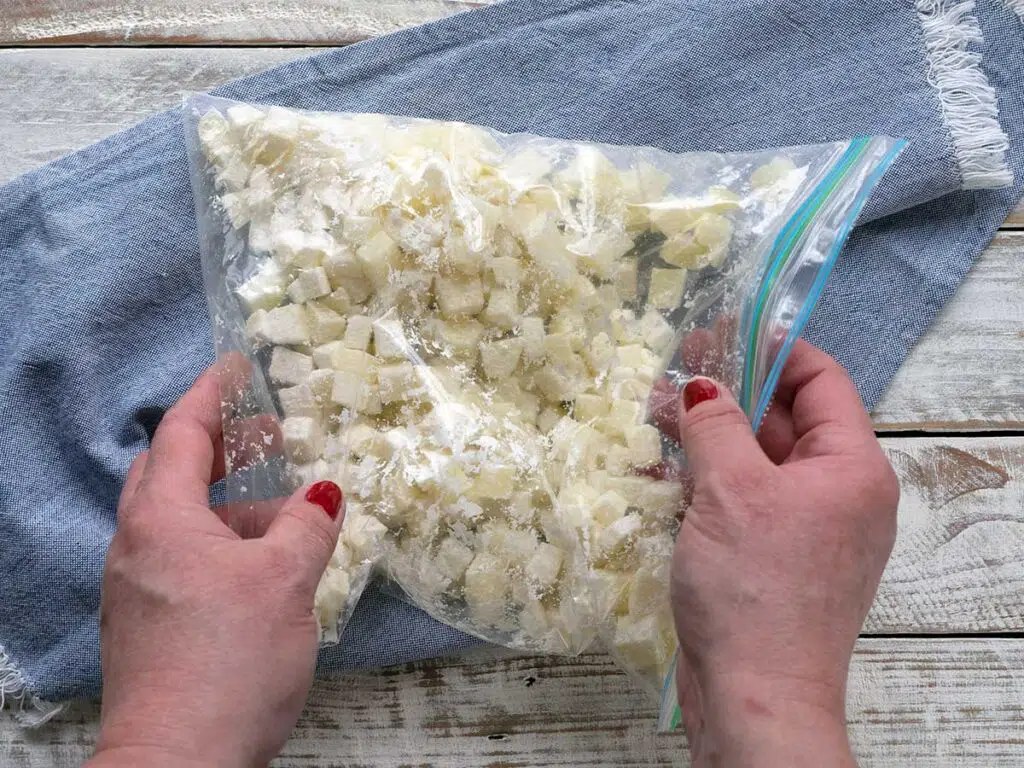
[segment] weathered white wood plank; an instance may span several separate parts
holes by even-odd
[[[689,764],[684,734],[655,734],[655,705],[622,675],[607,656],[593,654],[574,659],[489,655],[437,660],[318,682],[295,732],[275,766],[293,768],[330,765],[387,767],[418,766],[676,766]],[[992,638],[964,640],[862,638],[852,659],[847,716],[853,744],[861,766],[1011,767],[1024,763],[1024,640]],[[38,731],[22,731],[8,718],[0,718],[0,762],[12,768],[72,768],[88,757],[97,735],[97,704],[77,704]]]
[[[0,15],[0,43],[106,45],[156,44],[203,45],[224,41],[236,44],[285,43],[343,45],[488,4],[490,0],[257,0],[243,3],[236,0],[149,0],[143,4],[117,0],[6,0]]]
[[[0,122],[0,182],[135,123],[151,113],[179,103],[184,92],[200,90],[309,53],[309,49],[188,49],[90,50],[58,49],[0,51]],[[911,355],[875,413],[876,422],[882,430],[972,430],[1024,428],[1024,308],[1024,235],[1003,233],[978,262],[967,281]]]
[[[910,354],[872,415],[879,430],[971,431],[1024,429],[1024,252],[1024,232],[1003,231],[979,258],[969,275]]]
[[[1024,437],[977,437],[973,438],[888,438],[881,441],[900,478],[901,494],[897,542],[866,625],[865,632],[890,634],[941,633],[974,633],[1024,630],[1024,455]]]

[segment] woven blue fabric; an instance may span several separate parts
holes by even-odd
[[[1017,186],[996,191],[964,192],[936,90],[929,83],[922,29],[913,3],[902,0],[548,0],[512,1],[286,65],[220,88],[219,96],[311,109],[383,112],[475,122],[499,129],[680,150],[743,150],[884,133],[912,141],[883,182],[844,252],[807,335],[847,365],[868,405],[876,401],[909,349],[955,288],[1021,193],[1024,176],[1024,56],[1021,23],[999,0],[980,0],[976,10],[985,38],[971,48],[984,54],[983,69],[998,96]],[[0,644],[33,693],[51,701],[96,693],[100,685],[97,611],[102,560],[113,529],[116,499],[130,460],[147,446],[147,429],[213,359],[180,113],[176,109],[0,187],[0,491]],[[339,647],[322,652],[321,669],[382,665],[444,653],[476,642],[377,592],[365,596]]]

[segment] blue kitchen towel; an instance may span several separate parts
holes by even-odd
[[[844,362],[869,406],[876,401],[910,348],[955,288],[1021,194],[1024,174],[1024,55],[1021,22],[1004,0],[619,0],[514,0],[285,65],[219,88],[217,95],[307,109],[385,112],[480,123],[501,130],[684,150],[741,150],[838,140],[861,134],[887,134],[912,140],[870,203],[840,261],[807,336]],[[162,411],[180,396],[213,358],[180,110],[172,110],[0,187],[0,449],[0,687],[32,704],[98,693],[100,685],[97,612],[100,574],[122,479]],[[442,654],[477,642],[378,592],[366,595],[338,647],[322,651],[321,670],[382,665]]]

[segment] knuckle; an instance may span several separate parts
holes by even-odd
[[[688,412],[684,419],[684,428],[691,436],[706,437],[722,431],[732,430],[738,427],[749,428],[745,415],[737,408],[723,402],[717,402],[706,405],[695,411]]]

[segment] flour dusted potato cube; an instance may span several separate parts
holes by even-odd
[[[298,463],[310,462],[316,459],[321,455],[324,445],[324,437],[322,428],[318,420],[310,417],[291,417],[284,420],[281,427],[285,454],[292,461]]]
[[[280,305],[285,293],[287,282],[287,274],[276,261],[266,260],[257,270],[254,274],[239,287],[237,292],[251,312],[260,309],[269,310]]]
[[[499,558],[488,552],[478,552],[464,574],[464,597],[472,618],[479,623],[486,625],[498,625],[505,623],[507,607],[508,577],[504,564]]]
[[[583,349],[582,354],[593,374],[600,374],[605,370],[615,357],[617,349],[606,332],[601,331],[591,339],[589,345]]]
[[[315,267],[313,268],[300,270],[296,278],[288,287],[287,292],[292,301],[296,303],[303,303],[331,293],[331,286],[323,267]]]
[[[370,560],[375,558],[379,553],[380,544],[387,532],[387,527],[372,515],[368,514],[349,513],[345,517],[342,535],[352,552],[354,560]]]
[[[480,346],[481,365],[487,378],[497,380],[511,375],[516,368],[521,357],[523,345],[521,340],[515,337],[489,342],[482,342]]]
[[[615,268],[613,275],[613,281],[619,296],[622,300],[629,301],[634,301],[638,296],[638,263],[633,261],[619,263]]]
[[[519,336],[523,341],[523,357],[530,362],[536,362],[543,358],[544,352],[545,327],[542,317],[521,317],[519,324]]]
[[[334,240],[325,232],[306,232],[295,228],[273,229],[270,235],[269,250],[280,263],[291,268],[316,268],[335,248]]]
[[[438,318],[432,318],[425,328],[426,335],[448,355],[463,359],[475,358],[485,330],[484,326],[478,321],[474,319],[460,320],[442,320]]]
[[[336,287],[331,293],[321,298],[316,304],[327,308],[342,316],[346,316],[352,308],[353,303],[347,291],[341,287]]]
[[[672,644],[665,639],[656,615],[649,615],[638,619],[631,616],[624,616],[618,620],[612,642],[615,650],[632,669],[659,676],[670,660],[673,651]]]
[[[555,585],[563,565],[564,557],[563,551],[549,543],[538,543],[533,554],[526,563],[524,570],[529,580],[542,590],[549,590]]]
[[[317,368],[329,368],[340,371],[347,371],[358,375],[364,379],[371,379],[378,365],[377,359],[366,352],[348,347],[343,341],[335,341],[316,347],[312,351],[312,357]]]
[[[404,332],[402,325],[399,321],[390,318],[373,321],[373,332],[374,348],[376,356],[385,359],[404,359],[412,351]]]
[[[490,259],[486,264],[495,285],[513,290],[518,289],[522,279],[522,265],[519,259],[509,256],[501,256]]]
[[[481,467],[477,476],[473,482],[471,491],[473,495],[480,498],[495,499],[502,499],[509,498],[515,489],[516,472],[514,467],[505,465],[487,465]]]
[[[452,536],[448,536],[440,543],[434,561],[435,566],[449,584],[461,580],[474,557],[474,551]]]
[[[356,315],[349,318],[347,327],[344,338],[344,344],[348,348],[365,352],[369,349],[373,331],[373,323],[371,319],[364,315]]]
[[[624,517],[628,508],[628,502],[623,496],[615,491],[604,491],[593,504],[591,511],[594,520],[606,528]]]
[[[574,359],[575,355],[573,348],[573,340],[568,334],[560,333],[550,333],[544,337],[544,351],[546,358],[554,364],[571,365]]]
[[[617,400],[610,403],[608,419],[601,424],[611,433],[625,435],[628,429],[642,423],[646,417],[646,406],[638,402],[622,400]]]
[[[630,471],[632,466],[630,452],[626,446],[617,443],[610,446],[605,456],[605,468],[609,473],[617,475],[625,474]]]
[[[379,395],[383,404],[408,399],[419,382],[413,365],[409,361],[396,364],[381,366],[378,371]]]
[[[315,597],[316,614],[321,634],[321,639],[327,642],[335,642],[340,638],[338,624],[342,611],[349,599],[351,588],[348,572],[340,568],[327,568],[322,576],[316,590]]]
[[[640,326],[644,341],[648,348],[658,355],[664,354],[671,346],[676,334],[671,326],[660,313],[648,310],[641,319]]]
[[[322,410],[320,403],[309,386],[303,383],[296,386],[280,388],[277,393],[284,417],[304,416],[318,419]]]
[[[683,512],[684,499],[682,486],[679,482],[665,481],[652,481],[645,486],[638,497],[638,504],[648,513],[662,519],[675,519]]]
[[[612,330],[612,337],[620,344],[628,344],[637,341],[639,337],[635,313],[629,309],[614,309],[609,316],[609,320]]]
[[[347,321],[345,317],[332,309],[317,301],[310,301],[306,305],[310,331],[310,340],[312,344],[317,345],[340,339],[344,336]]]
[[[606,416],[609,411],[610,405],[609,401],[604,397],[600,395],[583,393],[575,398],[573,408],[573,416],[577,421],[586,422]]]
[[[323,257],[321,265],[333,286],[343,286],[349,281],[366,279],[366,274],[361,262],[356,256],[346,245],[339,244]]]
[[[543,434],[547,434],[553,430],[562,417],[562,414],[557,410],[550,407],[545,407],[539,414],[537,418],[537,426],[539,431]]]
[[[644,424],[625,428],[625,436],[627,445],[630,450],[632,460],[635,466],[650,466],[660,461],[662,457],[660,433],[654,425]]]
[[[346,408],[357,409],[363,401],[363,391],[365,383],[363,377],[356,373],[349,371],[336,371],[331,396],[332,401]]]
[[[435,278],[435,295],[442,315],[447,318],[458,318],[479,314],[484,307],[485,301],[482,284],[479,278],[457,279],[439,277]]]
[[[582,349],[587,339],[587,324],[582,312],[574,309],[563,309],[558,311],[552,316],[549,326],[549,334],[556,335],[563,335],[568,338],[572,351],[578,351]]]
[[[484,322],[501,329],[506,330],[512,329],[517,323],[519,316],[518,298],[515,291],[507,289],[496,289],[491,291],[486,307],[481,316]]]
[[[293,351],[285,347],[277,346],[272,351],[271,360],[268,371],[271,379],[274,383],[286,385],[297,385],[303,383],[313,373],[313,361],[310,356]]]
[[[360,278],[352,278],[344,280],[339,287],[343,287],[353,307],[363,304],[372,295],[375,290],[369,279],[364,277]]]
[[[595,543],[595,547],[598,558],[604,561],[607,567],[618,567],[625,568],[629,567],[630,561],[628,557],[634,543],[641,533],[643,525],[641,517],[635,514],[628,514],[615,521],[600,532]]]
[[[374,289],[378,290],[386,285],[393,263],[399,255],[399,247],[386,232],[378,232],[356,251],[358,261]]]
[[[549,403],[560,403],[571,397],[572,389],[572,379],[553,365],[545,365],[535,374],[535,382],[538,389]]]
[[[687,269],[672,269],[652,268],[648,301],[651,306],[657,309],[670,310],[677,308],[681,303],[687,276]]]
[[[303,305],[291,304],[269,310],[258,310],[251,315],[247,322],[247,331],[255,340],[278,345],[297,345],[308,344],[310,340],[310,331],[307,317]]]

